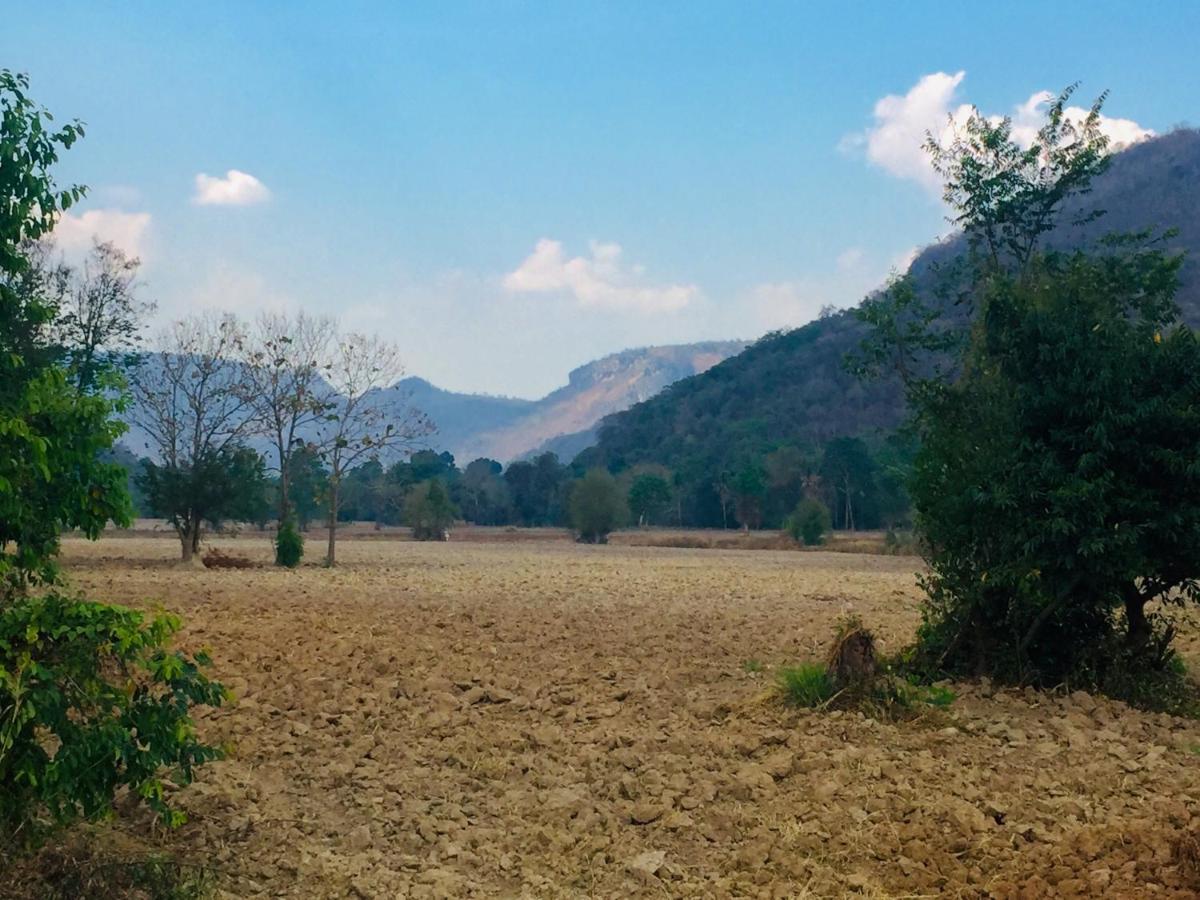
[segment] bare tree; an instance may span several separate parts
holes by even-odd
[[[175,502],[168,515],[180,539],[182,559],[189,562],[199,548],[202,523],[206,516],[204,485],[184,483],[204,479],[206,464],[237,446],[251,426],[249,393],[244,366],[239,363],[244,341],[242,328],[234,317],[209,314],[173,323],[159,338],[160,350],[144,357],[131,380],[135,403],[134,422],[148,435],[157,465],[183,486],[175,492]]]
[[[395,345],[378,338],[352,333],[339,337],[324,375],[335,392],[326,407],[315,447],[329,468],[327,566],[336,564],[336,534],[341,482],[347,472],[361,462],[411,451],[435,430],[428,416],[408,405],[407,398],[386,389],[400,379],[404,371]]]
[[[329,385],[322,377],[322,368],[328,365],[335,332],[334,323],[328,319],[309,316],[302,312],[293,316],[276,313],[264,313],[258,318],[247,339],[244,355],[250,402],[255,429],[269,439],[276,454],[279,477],[278,517],[281,526],[291,513],[290,497],[293,452],[326,416],[334,399]]]
[[[112,243],[96,241],[81,268],[72,268],[60,262],[48,271],[60,286],[58,313],[54,326],[55,338],[67,353],[71,370],[81,388],[93,388],[100,373],[106,366],[115,362],[124,367],[133,363],[131,353],[141,344],[141,333],[156,305],[138,297],[140,259],[129,257]]]

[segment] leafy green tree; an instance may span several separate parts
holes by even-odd
[[[879,524],[878,501],[878,488],[876,482],[876,465],[865,442],[859,438],[843,437],[829,442],[824,449],[820,471],[823,482],[832,495],[833,528],[850,530],[875,527]]]
[[[758,463],[748,463],[741,468],[734,477],[732,485],[736,516],[743,527],[756,529],[762,526],[763,504],[767,489],[766,474]]]
[[[482,458],[470,462],[452,490],[457,496],[457,503],[466,519],[477,525],[504,525],[510,523],[512,516],[512,505],[508,487],[502,476],[502,465],[494,460]]]
[[[169,639],[179,622],[165,615],[149,619],[139,612],[63,596],[54,562],[62,529],[77,528],[94,539],[109,519],[125,525],[131,514],[121,465],[100,460],[121,432],[112,395],[121,389],[120,378],[101,364],[91,379],[68,377],[69,350],[51,336],[63,332],[54,296],[30,290],[28,248],[50,231],[57,215],[83,195],[83,188],[58,188],[49,170],[83,132],[76,122],[56,129],[49,114],[27,97],[28,78],[0,69],[0,653],[0,859],[37,842],[50,829],[80,818],[102,818],[112,812],[114,796],[123,788],[158,811],[169,825],[178,824],[182,815],[167,806],[163,782],[188,783],[195,765],[216,757],[217,751],[198,742],[189,711],[194,704],[220,704],[224,692],[199,670],[208,660],[169,650]]]
[[[444,540],[457,515],[457,511],[450,499],[445,488],[440,479],[435,478],[415,485],[409,490],[405,503],[405,519],[412,529],[413,536],[417,541]]]
[[[936,154],[950,200],[973,248],[968,297],[975,315],[964,327],[952,365],[933,376],[918,377],[919,355],[910,356],[908,396],[920,442],[910,487],[931,570],[917,657],[933,670],[960,673],[986,672],[1004,679],[1050,685],[1068,682],[1116,690],[1136,670],[1170,676],[1172,626],[1146,613],[1146,608],[1200,600],[1200,349],[1192,332],[1180,324],[1174,298],[1180,263],[1145,234],[1113,239],[1086,252],[1056,253],[1038,243],[1056,209],[1103,168],[1105,140],[1099,130],[1099,101],[1086,121],[1072,126],[1062,111],[1069,92],[1051,107],[1048,122],[1029,149],[1016,145],[1009,124],[974,116],[955,145]],[[878,320],[923,319],[921,300],[903,282],[868,312]],[[924,340],[919,329],[906,349],[879,343],[867,350],[907,354]]]
[[[786,530],[794,540],[801,541],[807,546],[815,546],[821,544],[831,527],[830,510],[816,498],[804,498],[798,505],[786,522]]]
[[[639,526],[650,523],[668,507],[672,500],[671,484],[661,475],[650,473],[644,473],[635,477],[630,485],[628,493],[628,505],[632,514],[637,520]]]
[[[516,516],[522,525],[531,526],[555,525],[561,523],[569,470],[559,462],[555,454],[547,452],[530,461],[518,461],[510,464],[503,474],[509,487]]]
[[[570,492],[569,507],[571,524],[582,543],[607,543],[608,535],[624,523],[627,513],[623,495],[613,476],[604,469],[592,469],[574,484]]]
[[[191,560],[199,549],[203,522],[216,529],[225,521],[256,522],[268,515],[268,497],[265,465],[260,455],[251,448],[234,445],[207,454],[194,463],[172,466],[145,461],[137,482],[145,495],[149,511],[170,522],[182,539],[192,542],[184,557]]]
[[[764,523],[773,526],[779,526],[794,509],[803,496],[805,481],[813,472],[815,466],[811,456],[796,446],[787,445],[777,448],[765,456],[763,463],[766,480],[766,495],[764,499]]]
[[[60,532],[76,528],[95,538],[107,521],[128,522],[130,509],[120,466],[98,461],[124,429],[113,415],[113,403],[100,391],[81,391],[62,367],[63,347],[46,339],[59,313],[53,299],[26,290],[26,248],[49,232],[57,216],[84,195],[83,187],[58,188],[50,171],[62,150],[70,148],[83,132],[78,122],[55,128],[48,114],[27,97],[27,77],[0,69],[0,386],[0,590],[22,590],[32,582],[52,583]],[[112,380],[104,378],[104,387],[116,387]]]

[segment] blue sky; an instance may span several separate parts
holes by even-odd
[[[824,304],[850,305],[947,228],[938,196],[912,144],[966,102],[990,114],[1014,114],[1038,92],[1081,80],[1082,102],[1108,87],[1114,135],[1131,139],[1199,119],[1198,3],[545,3],[160,3],[26,3],[5,12],[0,65],[29,73],[35,97],[59,116],[84,119],[88,137],[67,155],[60,175],[92,186],[88,202],[60,229],[66,250],[98,231],[142,256],[146,296],[158,300],[162,319],[201,309],[301,308],[339,316],[346,327],[385,334],[399,343],[409,371],[451,389],[537,396],[563,383],[570,368],[627,346],[758,335],[811,319]]]

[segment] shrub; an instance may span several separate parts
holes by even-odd
[[[304,541],[293,519],[289,518],[284,521],[275,538],[275,557],[276,565],[291,568],[298,566],[303,556],[304,548]]]
[[[834,685],[825,666],[815,663],[803,663],[793,667],[781,667],[777,673],[777,683],[785,702],[798,707],[814,708],[826,703],[834,695]]]
[[[822,543],[831,526],[831,517],[828,508],[818,500],[809,497],[801,501],[784,526],[791,537],[807,546],[815,546]]]
[[[607,536],[624,522],[626,512],[624,499],[615,479],[605,469],[592,469],[574,485],[570,496],[569,507],[571,524],[582,543],[607,543]]]
[[[423,541],[443,540],[454,521],[457,511],[450,500],[440,479],[433,479],[414,486],[409,492],[405,500],[404,509],[406,521],[411,526],[414,539]]]
[[[198,740],[189,711],[194,704],[219,706],[225,698],[224,688],[208,679],[201,669],[210,663],[204,652],[191,657],[169,647],[171,635],[180,627],[179,619],[165,614],[147,619],[138,611],[51,594],[17,599],[0,610],[0,847],[33,846],[50,828],[81,819],[95,820],[111,813],[115,792],[125,786],[172,827],[183,822],[183,814],[167,806],[164,783],[190,784],[194,765],[221,757],[221,751]]]

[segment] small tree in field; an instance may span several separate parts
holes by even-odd
[[[1200,599],[1200,351],[1193,333],[1180,323],[1173,298],[1180,263],[1144,234],[1111,239],[1086,251],[1055,253],[1038,244],[1066,197],[1083,190],[1105,163],[1098,102],[1087,121],[1072,125],[1062,113],[1067,93],[1051,107],[1047,124],[1029,149],[1016,146],[1008,123],[973,117],[952,147],[932,148],[971,248],[973,323],[952,341],[907,280],[863,309],[881,342],[866,345],[869,358],[898,360],[907,371],[909,406],[921,440],[910,488],[931,573],[917,656],[931,670],[959,673],[985,672],[1012,681],[1051,685],[1068,682],[1118,690],[1138,701],[1137,672],[1170,678],[1171,623],[1145,610]],[[946,373],[914,377],[922,368],[919,349],[960,347]],[[903,346],[893,339],[898,333],[914,337]]]
[[[804,498],[798,505],[785,524],[786,530],[794,540],[802,542],[806,546],[815,546],[821,544],[831,527],[831,516],[828,508],[816,498]]]
[[[58,215],[82,196],[83,189],[57,187],[49,170],[83,132],[78,122],[56,127],[48,114],[27,97],[28,79],[0,69],[0,687],[0,689],[0,859],[10,863],[15,852],[36,844],[49,830],[80,818],[101,819],[112,813],[114,798],[121,789],[157,810],[170,825],[183,817],[167,805],[163,782],[188,783],[196,765],[219,755],[198,740],[189,712],[195,703],[220,704],[224,691],[201,673],[204,656],[189,657],[168,647],[179,621],[64,595],[55,563],[61,531],[75,528],[94,540],[109,520],[126,525],[131,513],[121,466],[100,461],[123,430],[115,415],[122,380],[102,358],[85,379],[72,361],[81,347],[58,340],[73,327],[61,318],[60,295],[33,286],[28,249],[51,230]]]
[[[328,469],[327,507],[328,523],[328,544],[326,565],[336,565],[336,530],[342,483],[347,473],[361,463],[411,451],[435,429],[427,416],[409,405],[393,391],[384,391],[401,377],[403,370],[395,345],[377,338],[351,333],[338,339],[323,374],[333,390],[324,404],[317,439],[309,446],[321,457]]]
[[[652,473],[644,473],[636,476],[630,485],[628,496],[628,505],[632,515],[636,517],[639,526],[647,524],[668,507],[672,499],[672,492],[670,483],[660,475]]]
[[[605,469],[592,469],[572,487],[569,503],[570,518],[573,529],[577,532],[579,540],[584,543],[607,543],[608,535],[623,524],[627,512],[623,497],[615,479]]]
[[[433,479],[413,486],[408,492],[404,504],[404,513],[405,519],[412,529],[414,539],[424,541],[443,540],[454,521],[457,512],[440,479]]]

